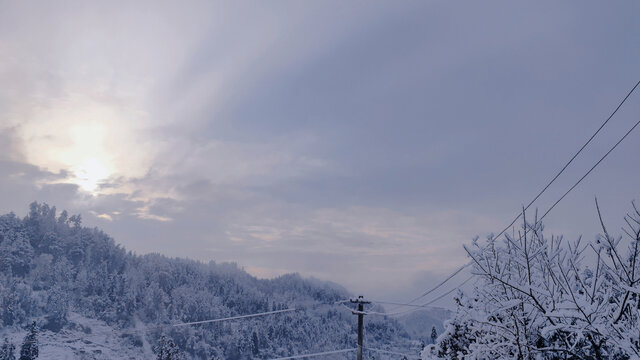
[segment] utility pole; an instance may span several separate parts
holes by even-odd
[[[350,299],[350,302],[358,304],[358,311],[352,311],[353,314],[358,316],[358,335],[357,360],[363,360],[363,318],[365,314],[364,311],[364,304],[370,304],[370,301],[365,301],[362,295],[355,299]]]

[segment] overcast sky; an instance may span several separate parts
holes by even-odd
[[[234,261],[254,275],[266,278],[292,271],[339,283],[356,293],[399,300],[419,293],[467,260],[461,246],[476,236],[499,232],[591,135],[640,77],[640,3],[636,1],[535,1],[315,1],[174,1],[32,2],[0,1],[0,211],[24,215],[34,199],[83,216],[85,225],[101,227],[126,248],[140,254],[151,252],[203,260]],[[588,178],[547,217],[547,232],[591,238],[599,231],[593,198],[597,195],[611,228],[619,228],[632,199],[640,199],[640,130],[632,135]],[[640,93],[634,94],[599,137],[536,204],[542,212],[580,177],[640,116]]]

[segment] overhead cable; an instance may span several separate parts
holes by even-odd
[[[471,275],[456,287],[453,288],[439,296],[431,300],[426,303],[420,305],[402,304],[400,306],[411,306],[415,308],[411,309],[394,312],[385,313],[383,312],[375,312],[369,311],[365,313],[368,315],[393,316],[401,315],[413,312],[419,310],[419,308],[425,308],[441,299],[450,294],[454,291],[457,290],[471,280],[475,276]]]
[[[614,110],[609,116],[591,136],[582,146],[561,169],[544,187],[527,205],[513,220],[510,224],[506,227],[497,235],[493,238],[498,238],[515,223],[530,206],[552,185],[555,181],[567,168],[574,160],[586,147],[590,143],[604,127],[613,117],[636,89],[640,84],[639,80],[622,100]]]
[[[365,347],[363,347],[363,349],[371,351],[376,352],[391,354],[395,355],[404,356],[408,358],[417,359],[421,359],[419,356],[406,354],[397,352],[380,349]]]
[[[358,350],[356,349],[358,348],[351,348],[349,349],[337,350],[306,354],[301,354],[292,356],[284,357],[269,359],[270,360],[282,360],[295,359],[318,356],[336,354],[341,353],[345,353]]]
[[[196,325],[201,324],[218,322],[232,320],[242,319],[262,316],[281,313],[290,312],[300,310],[295,308],[290,308],[286,309],[259,313],[238,316],[229,317],[214,319],[200,321],[180,323],[176,324],[170,324],[170,326],[177,327],[181,326]]]
[[[620,102],[614,110],[600,126],[568,161],[530,202],[524,208],[523,212],[533,205],[533,204],[556,180],[591,142],[613,117],[632,94],[640,84],[639,80]],[[546,211],[540,220],[545,217],[548,213],[592,171],[600,164],[618,144],[640,123],[640,121],[630,129],[617,144],[607,152],[586,174]],[[471,261],[455,271],[439,284],[409,302],[410,304],[426,296],[437,289],[456,275],[463,269],[472,264]],[[519,213],[510,224],[497,234],[494,238],[498,238],[507,230],[522,216],[522,212]]]
[[[583,175],[578,181],[557,200],[542,216],[538,221],[540,221],[561,201],[575,188],[604,160],[632,131],[640,124],[640,120],[634,124],[625,134],[622,138],[611,147],[608,152],[603,155],[598,162]]]

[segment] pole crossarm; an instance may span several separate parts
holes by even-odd
[[[359,296],[358,298],[348,300],[352,303],[363,304],[370,304],[371,302],[372,301],[365,300],[363,296]]]

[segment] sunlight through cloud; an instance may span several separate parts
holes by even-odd
[[[83,190],[91,193],[95,193],[101,183],[109,177],[110,173],[106,166],[99,160],[95,158],[88,158],[85,162],[74,170],[74,177],[71,181],[75,183]]]
[[[33,111],[25,122],[20,125],[20,131],[25,144],[24,153],[29,162],[43,169],[55,172],[66,172],[67,178],[55,182],[71,183],[78,186],[80,190],[95,195],[101,194],[107,191],[126,191],[126,189],[108,189],[101,186],[109,184],[116,178],[133,178],[143,175],[148,167],[153,151],[135,135],[144,124],[145,115],[108,102],[100,101],[85,97],[70,97],[63,100],[54,101]]]

